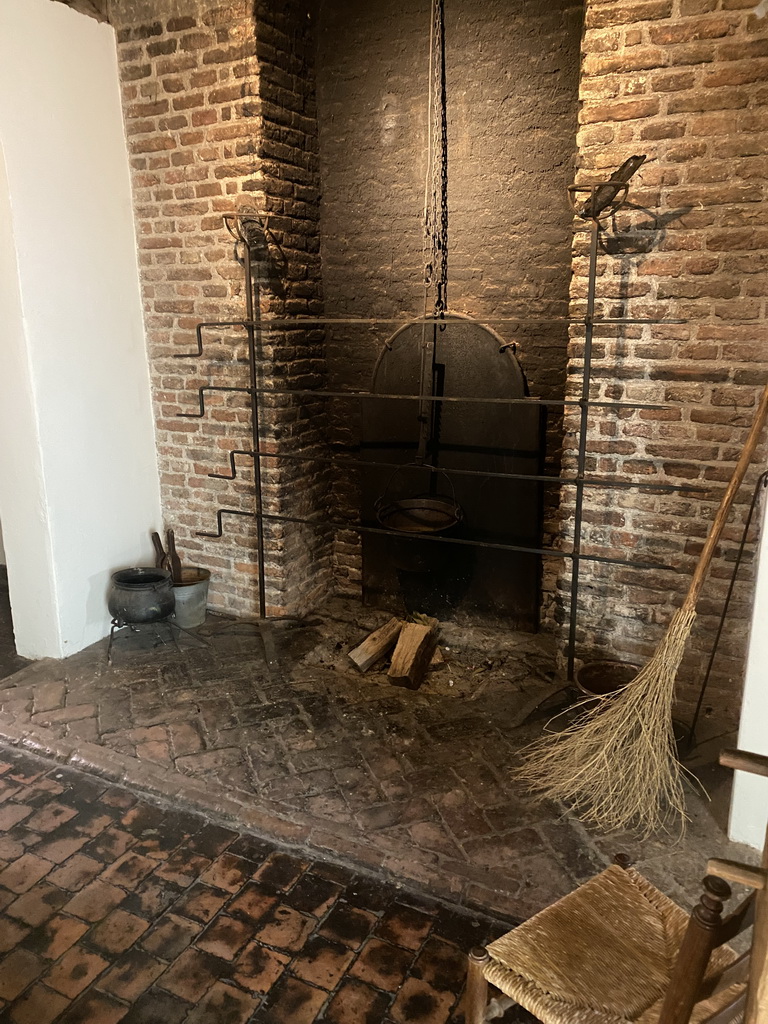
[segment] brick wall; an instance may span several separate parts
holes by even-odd
[[[196,387],[213,382],[240,387],[248,383],[247,351],[243,329],[206,333],[206,358],[195,360],[173,358],[194,348],[194,328],[198,321],[236,319],[245,316],[242,271],[233,258],[233,246],[221,216],[239,207],[267,212],[269,233],[256,261],[257,303],[263,313],[281,315],[320,311],[316,121],[308,19],[298,4],[280,4],[279,12],[255,11],[252,0],[120,0],[110,13],[116,29],[135,200],[139,254],[156,416],[165,523],[176,528],[180,550],[190,561],[212,569],[212,605],[245,615],[256,610],[254,522],[250,518],[228,517],[225,537],[217,541],[197,537],[197,531],[214,529],[217,507],[253,510],[252,463],[247,457],[238,460],[238,478],[232,482],[209,479],[210,471],[227,472],[229,450],[251,448],[249,403],[245,394],[212,394],[204,419],[178,419],[176,413],[194,409]],[[273,609],[303,607],[324,585],[327,541],[309,531],[267,524],[269,601]],[[280,332],[264,336],[260,354],[264,382],[309,381],[321,371],[322,337],[308,331]],[[312,445],[323,423],[300,404],[276,398],[265,402],[264,436],[273,451],[287,438]],[[324,483],[319,473],[305,483],[302,500],[287,508],[283,497],[296,476],[273,459],[265,463],[266,504],[270,512],[302,514],[306,503],[321,499]]]
[[[225,469],[227,450],[249,446],[247,402],[239,395],[214,396],[206,420],[177,419],[212,375],[228,385],[247,381],[243,332],[215,334],[204,361],[172,359],[192,345],[197,320],[243,316],[242,278],[220,215],[245,202],[269,213],[269,238],[259,265],[259,306],[268,314],[390,315],[420,308],[428,2],[404,8],[384,0],[368,10],[346,0],[323,5],[317,25],[301,2],[254,7],[250,0],[118,0],[110,12],[118,33],[166,514],[189,558],[214,570],[214,605],[242,613],[255,609],[253,522],[231,519],[223,541],[203,541],[194,531],[211,528],[217,506],[252,508],[248,459],[234,482],[209,480],[207,472]],[[756,18],[751,0],[588,0],[583,44],[577,148],[582,180],[592,180],[637,150],[650,156],[631,194],[639,209],[620,214],[618,227],[633,227],[633,253],[609,237],[600,258],[600,307],[616,315],[682,317],[686,324],[597,331],[594,395],[672,404],[671,410],[593,415],[589,470],[659,482],[721,487],[733,466],[765,374],[766,212],[768,21]],[[447,8],[451,181],[451,306],[479,317],[548,310],[567,299],[570,221],[561,192],[571,177],[580,10],[572,3],[508,5],[467,0]],[[718,497],[647,490],[605,494],[589,489],[585,512],[585,548],[674,564],[680,575],[584,565],[580,652],[647,658],[679,603]],[[385,331],[311,332],[304,329],[266,335],[262,353],[267,381],[365,385]],[[308,604],[329,585],[329,538],[305,528],[271,527],[270,599],[274,607]],[[578,388],[581,340],[553,326],[516,334],[534,394],[559,395],[570,359],[569,389]],[[731,566],[749,495],[745,487],[712,573],[685,668],[684,699],[699,676]],[[302,472],[268,462],[270,509],[299,515],[325,504],[329,482],[316,466]],[[268,443],[310,449],[326,436],[325,406],[297,405],[274,399],[267,418]],[[748,572],[737,593],[712,698],[720,707],[735,710],[750,595]],[[359,581],[356,534],[338,536],[333,553],[337,577],[353,588]],[[573,254],[572,312],[583,310],[587,250],[580,235]],[[314,108],[313,31],[318,45],[319,115]],[[557,466],[560,434],[552,421],[549,467]],[[566,469],[573,464],[573,422],[566,423]],[[548,583],[564,592],[569,578],[549,570]],[[352,493],[336,480],[336,500],[353,506]],[[573,494],[562,494],[567,538]],[[557,508],[552,504],[548,525],[558,533]]]
[[[446,5],[446,55],[449,132],[449,308],[478,317],[566,314],[570,272],[570,214],[564,189],[572,179],[582,4],[573,0],[534,0],[512,5],[501,0],[460,0]],[[405,5],[388,0],[367,5],[349,0],[320,5],[317,72],[322,196],[321,228],[325,308],[329,315],[361,317],[419,315],[424,311],[423,203],[426,162],[430,1]],[[566,367],[567,332],[563,323],[532,327],[499,326],[507,340],[516,340],[533,395],[562,398]],[[327,353],[331,386],[369,389],[376,358],[394,325],[329,332]],[[352,531],[339,534],[335,550],[337,579],[355,593],[360,579],[358,535]],[[359,516],[360,496],[350,473],[335,481],[339,513]],[[359,439],[359,424],[349,403],[339,403],[335,440],[354,445]],[[562,438],[559,409],[549,419],[549,469],[557,472]],[[549,489],[548,540],[558,533],[557,492]],[[555,570],[547,566],[546,590],[554,590]]]
[[[583,651],[645,659],[652,651],[686,587],[722,489],[731,473],[768,369],[765,341],[765,297],[768,280],[768,215],[765,205],[768,140],[768,18],[758,19],[750,0],[650,0],[633,4],[588,0],[583,50],[578,141],[581,181],[590,182],[634,152],[649,154],[632,190],[631,200],[643,209],[619,214],[618,227],[636,229],[629,254],[621,252],[621,239],[608,237],[600,261],[597,293],[601,308],[613,315],[686,319],[681,326],[602,328],[595,340],[594,396],[670,404],[670,410],[620,414],[595,411],[590,428],[591,472],[668,483],[714,486],[712,495],[587,491],[585,548],[611,550],[620,556],[669,563],[684,571],[680,575],[584,565],[579,634]],[[681,677],[681,699],[688,703],[701,679],[756,474],[765,463],[764,450],[740,496],[699,608],[701,612]],[[737,714],[751,592],[748,569],[735,597],[710,700],[721,712]],[[573,312],[583,311],[586,282],[586,243],[581,235],[574,253]],[[571,346],[571,390],[579,387],[582,346],[577,336]],[[566,518],[572,511],[572,494],[565,492]]]

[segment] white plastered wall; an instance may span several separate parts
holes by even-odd
[[[768,492],[762,490],[763,511],[758,556],[758,564],[738,744],[740,749],[768,756],[768,515]],[[768,819],[768,779],[736,771],[730,812],[729,835],[734,840],[761,849],[764,841]]]
[[[159,487],[126,148],[123,129],[113,29],[49,0],[0,0],[0,437],[0,508],[17,646],[22,655],[64,657],[105,635],[109,622],[105,601],[110,572],[130,564],[151,564],[150,530],[161,524]]]

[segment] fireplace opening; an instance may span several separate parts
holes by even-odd
[[[371,388],[376,395],[426,394],[427,401],[371,400],[362,409],[361,450],[372,465],[361,474],[362,521],[387,528],[391,536],[367,532],[362,539],[362,587],[364,603],[447,618],[459,613],[499,616],[516,628],[534,630],[538,623],[540,584],[539,555],[503,549],[511,547],[541,547],[541,484],[528,478],[541,475],[543,450],[541,406],[523,404],[528,384],[513,349],[495,331],[467,317],[451,316],[437,324],[415,322],[398,329],[386,342],[375,365]],[[423,347],[428,348],[427,386],[420,380]]]
[[[403,7],[389,0],[364,9],[349,0],[323,0],[315,17],[322,302],[325,317],[380,318],[368,326],[334,327],[325,333],[326,378],[329,389],[425,396],[427,403],[386,400],[329,405],[327,427],[331,445],[358,452],[369,467],[335,476],[332,498],[337,516],[380,528],[382,508],[423,498],[454,502],[460,513],[455,524],[418,536],[345,531],[333,543],[334,585],[339,592],[375,606],[448,617],[497,617],[516,629],[532,630],[554,621],[555,573],[540,554],[503,550],[501,546],[541,549],[557,530],[558,489],[515,476],[558,475],[562,445],[562,407],[521,403],[529,394],[543,401],[563,399],[568,355],[567,316],[571,273],[571,215],[565,190],[573,176],[582,4],[563,0],[510,5],[464,0],[446,6],[444,62],[447,252],[447,321],[424,336],[424,324],[383,323],[430,313],[432,296],[425,284],[425,264],[436,258],[425,242],[425,182],[429,193],[431,137],[442,113],[434,98],[434,53],[430,53],[430,3]],[[486,404],[439,400],[458,397],[487,399]],[[520,404],[490,404],[506,397]]]

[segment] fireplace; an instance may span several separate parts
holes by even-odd
[[[757,138],[759,98],[749,90],[764,27],[747,8],[701,12],[698,5],[536,2],[518,5],[460,0],[446,5],[450,236],[448,310],[497,333],[510,371],[518,364],[529,396],[555,402],[578,389],[584,337],[564,319],[584,312],[586,253],[565,198],[568,183],[604,176],[633,151],[649,154],[624,225],[653,222],[654,248],[629,255],[601,249],[598,289],[602,314],[625,321],[595,333],[594,398],[657,405],[655,410],[596,412],[590,421],[590,473],[647,481],[633,491],[590,490],[584,513],[586,551],[604,550],[675,564],[678,574],[642,575],[595,562],[583,578],[579,642],[584,650],[642,658],[650,652],[674,607],[764,375],[757,338],[764,319],[752,248],[761,250]],[[252,496],[252,467],[242,458],[234,484],[207,476],[226,472],[227,451],[248,448],[248,402],[238,392],[211,398],[209,421],[181,419],[198,388],[221,374],[235,388],[247,380],[243,329],[220,330],[202,362],[186,363],[174,357],[193,348],[199,320],[243,319],[242,275],[222,226],[223,214],[248,204],[267,218],[257,304],[261,318],[317,316],[315,327],[264,331],[261,357],[268,387],[321,387],[334,394],[376,389],[376,363],[397,327],[424,314],[423,194],[429,64],[430,4],[402,7],[384,0],[368,10],[345,0],[274,5],[200,0],[133,1],[116,14],[132,166],[165,505],[191,558],[214,571],[213,606],[242,615],[256,611],[256,543],[252,521],[234,522],[225,544],[201,537],[233,495],[245,511]],[[320,515],[335,527],[268,523],[268,609],[302,612],[334,590],[358,600],[402,599],[402,576],[376,531],[378,499],[452,494],[440,472],[406,482],[373,465],[351,468],[350,461],[391,464],[411,458],[419,439],[396,437],[357,401],[341,398],[268,400],[266,442],[275,456],[293,451],[347,459],[340,470],[319,459],[305,470],[278,458],[266,463],[267,499],[277,514]],[[500,607],[518,625],[560,632],[568,609],[569,575],[561,559],[534,555],[527,565],[490,565],[505,580],[516,574],[533,605],[517,606],[485,578],[473,591],[466,565],[455,574],[451,613]],[[551,404],[543,421],[509,429],[523,440],[474,454],[553,476],[574,466],[574,421]],[[537,484],[526,499],[525,544],[545,550],[571,543],[573,491]],[[690,678],[705,658],[738,533],[736,523],[715,572],[691,649]],[[747,607],[742,599],[726,637],[727,663],[714,693],[727,702],[738,673]],[[455,501],[490,542],[514,543],[516,525],[478,522],[466,476]],[[713,488],[691,499],[662,491],[662,483]],[[518,503],[517,497],[486,491],[491,509]],[[664,318],[663,326],[626,322]]]

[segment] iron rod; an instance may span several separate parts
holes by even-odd
[[[284,329],[299,329],[308,325],[399,325],[403,326],[413,323],[433,323],[437,322],[433,314],[407,314],[396,317],[351,317],[299,316],[287,318],[276,317],[254,321],[252,325],[266,331],[274,327]],[[488,324],[505,323],[523,323],[528,324],[551,323],[568,323],[576,325],[585,325],[587,317],[573,317],[562,315],[549,315],[541,317],[521,316],[496,316],[470,319],[472,323],[483,326]],[[684,318],[639,318],[601,317],[594,317],[594,323],[618,325],[631,324],[665,324],[678,325],[688,323]],[[197,326],[202,329],[224,327],[246,326],[247,321],[243,319],[220,321],[202,321]],[[465,319],[452,319],[448,310],[443,321],[446,325],[466,323]]]
[[[575,485],[578,478],[548,475],[524,474],[454,468],[438,468],[426,463],[420,467],[434,474],[439,473],[478,477],[540,482],[547,484]],[[668,492],[686,492],[706,494],[713,494],[714,488],[696,485],[655,483],[648,480],[616,480],[609,478],[590,478],[586,477],[582,480],[583,486],[589,486],[624,489],[645,488],[652,490]],[[361,459],[307,454],[301,455],[292,453],[263,451],[257,457],[261,459],[282,459],[308,463],[317,462],[333,465],[380,468],[394,470],[399,464]],[[256,453],[250,450],[238,449],[229,452],[232,474],[209,473],[208,476],[218,479],[234,479],[236,475],[234,456],[241,455],[254,458]],[[413,464],[407,463],[402,468],[413,468]]]
[[[399,539],[412,539],[417,542],[448,544],[485,549],[544,555],[573,560],[573,552],[552,548],[540,548],[523,545],[514,545],[495,542],[421,534],[409,536],[398,532]],[[290,523],[337,530],[349,529],[356,532],[376,534],[392,538],[396,531],[382,527],[372,527],[361,524],[335,520],[328,518],[309,518],[262,512],[260,517],[270,521]],[[620,565],[635,569],[673,572],[677,574],[685,574],[686,570],[663,563],[640,562],[606,556],[580,554],[580,560],[604,564]],[[226,514],[249,518],[259,518],[258,513],[241,510],[222,508],[217,510],[217,532],[198,531],[197,535],[217,539],[223,536],[222,516]]]
[[[570,682],[574,678],[579,579],[580,573],[581,534],[582,528],[587,434],[589,415],[593,329],[593,319],[595,302],[599,224],[596,217],[591,221],[587,300],[581,394],[581,406],[577,463],[572,558],[567,659],[567,677]],[[594,205],[595,186],[592,190],[592,205]]]
[[[260,619],[266,618],[265,544],[263,518],[263,492],[260,455],[261,450],[259,405],[257,396],[258,382],[256,334],[253,318],[254,307],[253,298],[253,281],[250,243],[244,242],[244,275],[246,291],[247,334],[249,363],[252,444],[254,453],[254,487],[256,503],[256,518],[258,570],[257,581]]]
[[[703,702],[710,678],[738,575],[753,518],[761,491],[768,487],[768,471],[761,474],[756,483],[730,580],[704,676],[692,720],[689,729],[686,748],[688,754],[695,747],[695,732],[698,722]]]
[[[485,405],[515,405],[565,407],[584,407],[584,399],[546,399],[529,397],[519,398],[506,397],[488,398],[465,396],[424,395],[412,394],[380,394],[373,392],[340,391],[336,392],[323,389],[288,389],[256,388],[256,392],[261,395],[282,397],[289,396],[352,399],[362,399],[397,400],[415,402],[487,404]],[[586,406],[598,408],[625,408],[629,410],[664,410],[672,407],[667,404],[588,400]],[[197,389],[200,400],[205,392],[240,393],[250,393],[250,388],[233,386],[203,385]],[[198,418],[203,414],[202,413],[178,413],[177,417]]]

